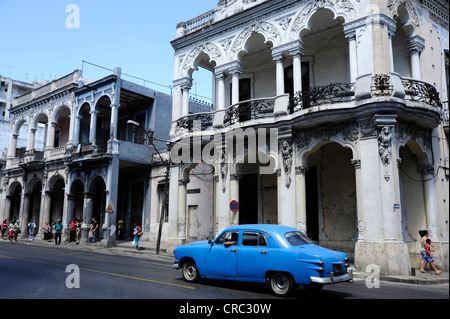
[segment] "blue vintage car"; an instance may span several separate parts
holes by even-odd
[[[352,270],[348,270],[348,260],[345,253],[331,250],[316,245],[302,232],[294,228],[278,225],[240,225],[227,228],[213,241],[200,241],[176,247],[174,251],[175,257],[174,269],[181,269],[184,280],[188,282],[196,282],[200,277],[220,279],[256,282],[268,282],[274,295],[285,296],[290,294],[296,285],[303,285],[307,288],[318,290],[325,284],[345,282],[352,282],[353,278]]]

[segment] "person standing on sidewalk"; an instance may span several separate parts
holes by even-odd
[[[7,220],[6,218],[2,223],[1,226],[1,240],[4,240],[4,236],[6,232],[8,227]]]
[[[15,227],[14,222],[15,221],[11,220],[7,230],[8,230],[8,238],[11,243],[15,235]]]
[[[62,224],[60,219],[58,219],[57,223],[55,225],[55,245],[59,245],[61,242],[62,232],[63,228],[63,224]]]
[[[14,233],[14,241],[17,242],[17,238],[19,234],[21,231],[20,220],[16,220],[16,223],[14,225],[15,228]]]
[[[29,243],[27,244],[31,244],[31,243],[33,240],[34,230],[36,226],[36,225],[33,220],[34,219],[30,219],[30,222],[28,224],[29,240],[28,239]]]
[[[92,218],[92,225],[90,230],[92,233],[92,237],[90,237],[89,242],[91,243],[95,243],[98,235],[98,223],[95,218]]]

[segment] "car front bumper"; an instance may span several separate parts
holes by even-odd
[[[335,276],[333,272],[330,272],[330,276],[328,277],[314,277],[312,276],[310,277],[311,283],[326,284],[331,284],[343,282],[352,282],[353,280],[353,269],[349,269],[347,273],[339,276]]]

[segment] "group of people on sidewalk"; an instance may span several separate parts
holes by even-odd
[[[59,218],[52,227],[50,223],[46,222],[42,228],[43,234],[44,235],[43,240],[50,242],[54,239],[55,245],[60,245],[64,226]],[[8,223],[7,219],[3,220],[1,227],[1,233],[0,238],[4,241],[6,233],[10,242],[17,242],[18,235],[21,233],[21,225],[19,219],[14,218]],[[69,228],[70,235],[68,244],[73,242],[78,245],[80,241],[81,227],[83,223],[82,219],[76,216],[72,221]],[[95,218],[92,218],[92,225],[89,232],[89,243],[96,242],[98,235],[99,225]],[[27,225],[28,235],[29,233],[28,245],[34,240],[35,231],[37,227],[32,218]]]
[[[63,225],[60,219],[52,226],[46,221],[42,228],[44,236],[43,240],[50,242],[54,240],[56,245],[60,245],[64,226]],[[8,223],[6,218],[1,225],[1,240],[4,240],[5,234],[7,233],[10,242],[14,241],[17,242],[18,235],[21,233],[21,227],[19,219],[14,218]],[[67,244],[72,243],[78,245],[80,241],[81,229],[83,222],[82,218],[74,217],[69,227],[69,240]],[[95,243],[99,237],[99,224],[96,218],[92,218],[92,224],[88,233],[89,243]],[[139,251],[139,240],[143,233],[138,221],[134,223],[133,231],[134,243],[136,251]],[[31,219],[27,226],[29,236],[28,243],[29,245],[33,241],[36,228],[36,223]]]
[[[422,256],[420,271],[420,272],[425,273],[425,267],[429,262],[436,275],[440,275],[442,271],[437,269],[435,265],[434,260],[430,252],[434,252],[434,248],[431,244],[431,239],[428,238],[428,234],[429,235],[427,230],[420,230],[419,232],[421,239],[421,247],[420,251]]]

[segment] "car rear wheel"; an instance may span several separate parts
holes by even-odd
[[[270,286],[273,293],[278,296],[285,297],[289,295],[292,291],[294,287],[294,283],[291,276],[289,274],[281,272],[276,272],[271,276],[270,281]]]
[[[182,272],[184,280],[188,282],[194,282],[198,280],[199,279],[199,275],[198,270],[194,261],[189,261],[185,263],[184,263],[182,267]]]

